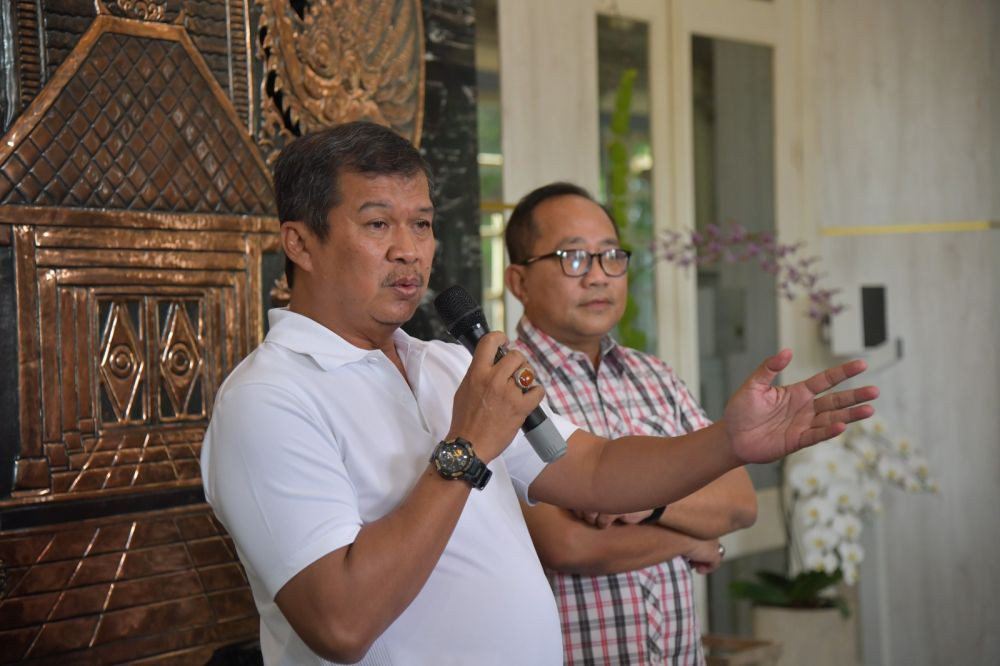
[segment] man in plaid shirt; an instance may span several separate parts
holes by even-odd
[[[526,309],[518,326],[516,348],[526,355],[546,391],[550,407],[586,430],[610,439],[630,435],[678,436],[709,425],[708,420],[672,369],[659,359],[620,345],[608,334],[622,316],[626,302],[628,253],[620,247],[617,229],[608,212],[583,189],[569,183],[553,183],[527,194],[513,211],[505,234],[511,264],[507,270],[507,285]],[[550,577],[561,617],[565,664],[704,664],[693,597],[692,570],[705,574],[719,565],[723,552],[717,537],[753,523],[756,513],[755,493],[745,469],[738,468],[669,507],[625,515],[575,513],[543,503],[523,510],[537,552]]]

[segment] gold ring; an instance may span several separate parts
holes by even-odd
[[[521,389],[526,391],[534,385],[535,375],[532,369],[527,366],[523,366],[513,375],[515,382]]]

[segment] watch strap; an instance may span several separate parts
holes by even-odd
[[[645,524],[656,523],[665,511],[666,506],[661,506],[654,509],[651,514],[642,520],[639,524]]]
[[[475,453],[473,445],[466,439],[459,437],[449,440],[442,440],[435,448],[431,456],[430,460],[437,468],[440,475],[447,480],[462,480],[467,482],[473,489],[482,490],[492,476],[492,472],[480,458]],[[437,457],[444,446],[457,444],[466,448],[471,459],[468,467],[458,475],[450,475],[443,471],[437,461]]]
[[[469,468],[461,478],[467,481],[475,490],[483,490],[490,479],[492,475],[492,471],[477,457],[474,458]]]

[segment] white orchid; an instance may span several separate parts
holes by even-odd
[[[801,546],[802,565],[806,571],[820,571],[832,576],[839,571],[845,583],[852,585],[857,581],[864,552],[859,542],[864,524],[863,519],[882,511],[882,484],[888,483],[911,492],[937,492],[938,484],[930,475],[930,465],[909,440],[891,438],[883,421],[853,423],[842,436],[813,452],[812,457],[789,468],[787,478],[794,491],[787,518],[794,518],[792,539]]]
[[[817,526],[806,530],[803,536],[803,540],[807,548],[816,550],[825,551],[829,550],[835,547],[839,540],[838,535],[832,530],[824,526]]]
[[[864,557],[864,551],[860,544],[849,542],[843,542],[837,546],[837,552],[842,563],[847,563],[855,565],[859,565]]]
[[[873,466],[876,462],[878,458],[878,451],[876,447],[867,437],[861,436],[849,440],[848,444],[856,453],[866,466]]]
[[[908,463],[909,470],[920,480],[925,481],[929,478],[929,465],[927,459],[919,455],[915,455],[909,458]]]
[[[831,479],[856,479],[857,465],[857,456],[848,449],[842,446],[819,447],[814,455],[813,463],[825,468]]]
[[[829,482],[830,475],[824,466],[806,463],[797,465],[793,467],[789,475],[789,480],[794,490],[802,497],[809,497],[823,490]]]
[[[809,527],[817,525],[826,525],[834,516],[835,508],[832,502],[825,496],[820,495],[809,498],[801,506],[802,516],[804,524]]]
[[[824,561],[826,554],[823,550],[815,549],[810,549],[805,551],[803,558],[803,565],[806,570],[813,571],[821,571],[825,570],[825,565]]]
[[[832,483],[827,490],[828,496],[835,505],[838,511],[849,512],[856,512],[860,511],[862,507],[863,497],[859,484],[843,481]]]
[[[874,513],[878,513],[882,511],[881,494],[881,484],[872,479],[864,479],[862,482],[862,493],[865,509]]]
[[[902,485],[906,475],[904,467],[898,460],[886,458],[879,459],[876,469],[878,474],[882,479],[890,482],[896,485]]]
[[[839,565],[839,561],[834,553],[821,550],[812,549],[807,551],[804,557],[804,565],[807,570],[816,571],[822,571],[831,575],[836,572]]]
[[[859,517],[853,514],[838,514],[831,520],[831,528],[844,539],[851,542],[859,541],[863,525]]]

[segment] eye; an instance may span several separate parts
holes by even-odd
[[[428,230],[432,229],[432,222],[428,220],[418,220],[414,223],[417,228],[424,230]]]
[[[376,230],[386,228],[389,224],[384,220],[378,219],[376,220],[372,220],[367,222],[365,226],[371,229]]]

